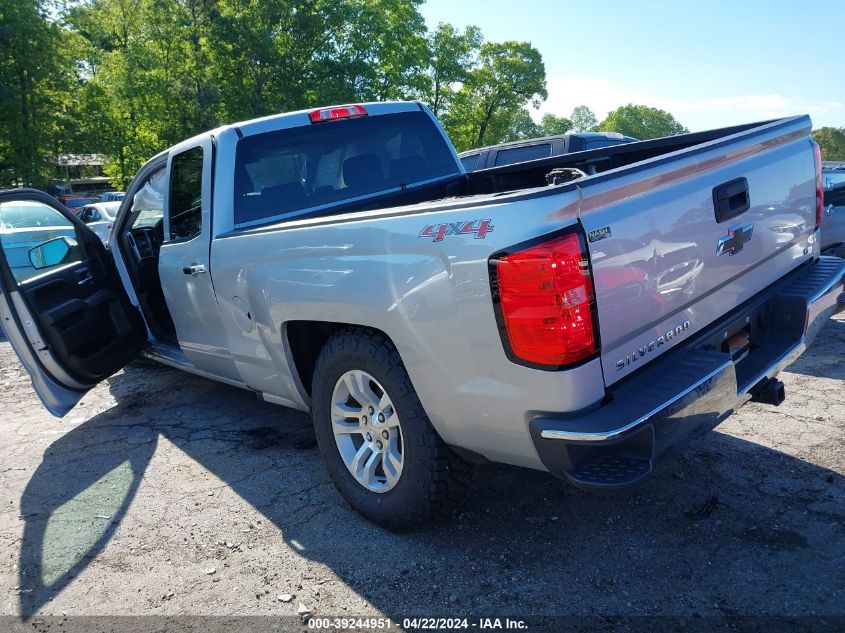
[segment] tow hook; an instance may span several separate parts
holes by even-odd
[[[765,378],[758,383],[751,391],[752,401],[779,406],[785,399],[785,387],[782,381],[772,378]]]

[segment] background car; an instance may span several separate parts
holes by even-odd
[[[99,202],[105,202],[122,201],[125,195],[125,192],[119,191],[109,191],[105,192],[99,196]]]
[[[59,196],[59,200],[67,207],[73,211],[78,215],[79,209],[86,205],[94,202],[94,198],[72,195]]]
[[[113,226],[114,219],[120,206],[120,201],[113,201],[88,204],[80,209],[78,213],[81,220],[100,238],[103,243],[107,243]]]
[[[566,154],[637,141],[637,139],[613,132],[602,133],[598,132],[582,132],[515,141],[466,151],[458,155],[467,172]]]
[[[820,229],[821,249],[823,253],[841,257],[845,257],[845,164],[834,168],[824,169],[822,175],[824,190],[824,209]]]

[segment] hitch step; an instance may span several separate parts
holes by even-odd
[[[628,486],[647,476],[652,471],[652,460],[644,457],[621,453],[614,454],[604,454],[587,462],[575,470],[565,472],[566,478],[572,483],[582,489],[607,489]]]

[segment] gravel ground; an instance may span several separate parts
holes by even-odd
[[[64,420],[54,419],[42,409],[7,342],[0,344],[0,615],[295,615],[301,605],[318,615],[516,615],[578,614],[712,616],[845,614],[845,314],[829,323],[812,348],[783,375],[788,398],[780,408],[750,403],[711,433],[660,461],[652,478],[629,490],[598,495],[583,493],[543,473],[505,467],[485,469],[464,511],[451,522],[408,535],[386,534],[350,511],[327,479],[305,414],[256,401],[250,394],[141,360],[92,391]]]

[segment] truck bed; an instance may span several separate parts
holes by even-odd
[[[738,135],[772,125],[775,121],[759,122],[624,144],[485,169],[456,176],[450,180],[411,190],[375,196],[363,201],[341,202],[329,208],[298,216],[296,221],[319,217],[331,217],[348,213],[389,209],[393,212],[408,212],[452,208],[456,205],[472,204],[484,199],[476,197],[529,190],[548,189],[546,177],[553,169],[576,168],[587,173],[595,183],[595,176],[609,172],[606,177],[615,177],[624,169],[646,162],[655,167],[654,159],[666,157],[660,164],[679,158],[682,151],[700,150],[703,145],[713,148],[723,145],[711,145],[717,141],[724,141],[726,145],[732,143]],[[782,118],[779,123],[805,118],[809,126],[809,117]],[[428,207],[410,208],[426,203],[439,203]],[[530,195],[543,195],[539,192],[532,191]]]

